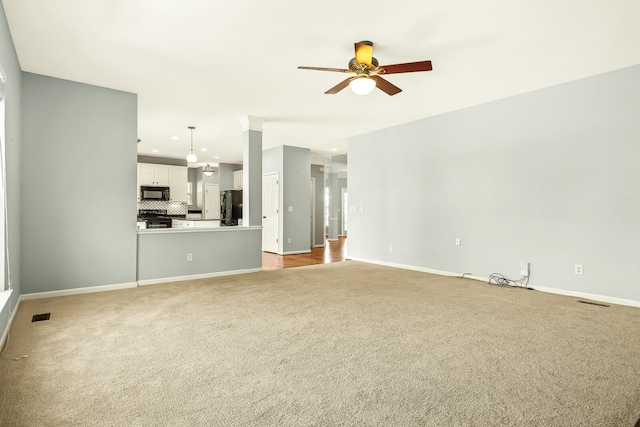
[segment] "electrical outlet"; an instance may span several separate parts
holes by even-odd
[[[192,262],[193,260],[193,258],[192,253],[188,253],[187,256],[187,260],[188,262]]]
[[[529,276],[529,262],[521,262],[520,273],[523,276]]]
[[[460,246],[461,244],[461,240],[460,238],[456,238],[455,243],[456,246]]]
[[[290,236],[288,239],[288,243],[291,244],[292,243],[292,239]]]
[[[393,252],[394,248],[393,245],[389,245],[389,252]]]
[[[583,275],[583,266],[578,264],[577,263],[574,267],[574,271],[576,275]]]

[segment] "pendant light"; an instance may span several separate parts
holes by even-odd
[[[215,171],[211,165],[207,163],[205,167],[202,170],[203,174],[208,177],[212,176]]]
[[[197,161],[197,157],[194,153],[193,146],[193,130],[196,128],[193,126],[189,126],[188,128],[190,129],[191,133],[191,147],[190,152],[186,157],[187,162],[192,163]]]

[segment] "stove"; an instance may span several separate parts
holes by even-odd
[[[171,228],[172,221],[171,217],[167,215],[167,210],[157,209],[142,209],[138,211],[138,221],[143,221],[147,223],[147,229],[167,228]]]

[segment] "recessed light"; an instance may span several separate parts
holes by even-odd
[[[205,147],[201,148],[201,151],[206,152],[207,150],[207,148],[203,148]]]
[[[153,149],[151,150],[153,153],[157,153],[159,151],[157,149]]]
[[[180,139],[176,136],[172,136],[171,139],[173,140],[177,140]]]
[[[217,156],[214,156],[215,159],[219,159],[221,157]]]
[[[331,148],[332,153],[333,152],[336,152],[337,150],[337,148]]]

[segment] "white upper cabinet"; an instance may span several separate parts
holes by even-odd
[[[187,203],[188,199],[187,187],[188,177],[188,168],[179,166],[169,166],[169,179],[170,195],[171,201],[176,202],[182,202]]]
[[[148,185],[151,186],[168,186],[170,189],[170,197],[172,202],[188,202],[187,186],[188,178],[188,168],[181,166],[174,166],[143,163],[138,163],[137,168],[137,189],[138,201],[140,201],[140,187]]]
[[[140,163],[138,170],[138,182],[139,186],[145,185],[158,186],[169,186],[169,166],[165,165],[161,165]]]
[[[234,184],[233,189],[236,190],[242,190],[243,188],[243,170],[238,170],[233,172],[233,178]]]

